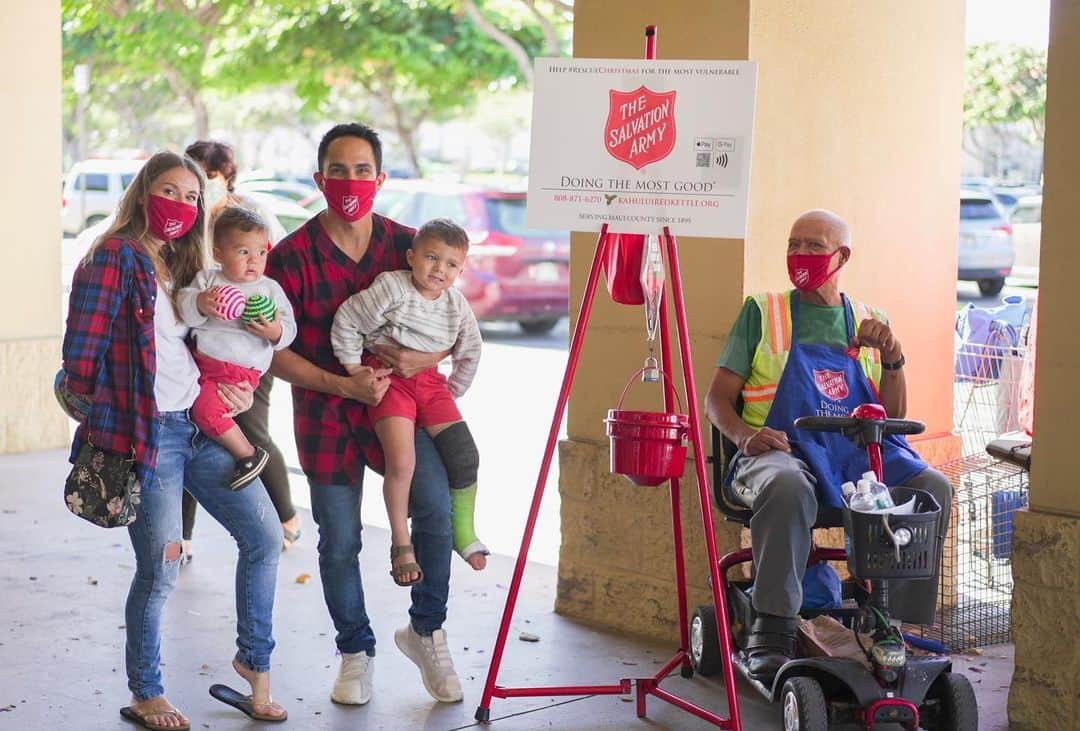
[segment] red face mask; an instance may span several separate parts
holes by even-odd
[[[364,217],[372,210],[374,198],[377,190],[376,180],[364,180],[333,178],[324,178],[324,194],[329,208],[345,221],[354,222]]]
[[[198,208],[194,205],[150,193],[146,206],[147,221],[150,232],[157,238],[167,242],[183,237],[193,227],[198,215]]]
[[[830,254],[790,254],[787,258],[788,273],[791,281],[800,292],[811,292],[820,288],[834,274],[842,267],[842,263],[830,271],[829,266],[831,260],[840,250]]]

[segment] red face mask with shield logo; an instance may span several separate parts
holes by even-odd
[[[362,218],[372,210],[374,198],[377,190],[376,181],[372,179],[364,180],[333,178],[324,178],[324,194],[328,207],[344,220],[350,222],[354,222]]]
[[[193,227],[198,215],[198,208],[194,205],[150,193],[146,206],[147,223],[151,234],[162,241],[172,241],[185,235]]]
[[[797,289],[802,292],[812,292],[818,289],[834,274],[843,266],[843,261],[832,270],[828,269],[832,259],[841,249],[839,249],[831,254],[790,254],[787,258],[787,264],[790,280]]]

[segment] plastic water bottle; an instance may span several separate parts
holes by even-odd
[[[852,510],[860,512],[868,512],[875,509],[874,497],[871,494],[869,483],[865,480],[861,479],[849,500],[849,505]]]
[[[873,471],[868,471],[863,474],[861,481],[859,481],[860,485],[865,481],[874,504],[874,509],[882,510],[895,507],[891,494],[887,486],[877,480],[876,475]]]
[[[850,504],[850,500],[856,489],[855,484],[851,481],[846,481],[841,485],[841,489],[844,502]]]

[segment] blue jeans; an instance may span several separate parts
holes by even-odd
[[[136,560],[136,571],[126,602],[126,665],[129,689],[139,701],[164,694],[160,668],[161,622],[164,603],[174,587],[179,567],[182,495],[185,485],[200,504],[231,533],[238,545],[239,555],[236,572],[237,661],[255,672],[268,672],[274,643],[272,636],[272,614],[277,568],[281,550],[282,529],[267,493],[258,481],[237,492],[228,488],[234,462],[227,450],[197,431],[186,412],[165,412],[160,415],[159,452],[154,485],[142,486],[136,521],[128,528]]]
[[[356,485],[332,485],[309,482],[313,517],[319,529],[318,554],[325,601],[337,632],[336,645],[341,652],[375,654],[375,637],[366,610],[358,556],[362,546],[361,504],[363,489],[362,478]],[[444,465],[431,438],[422,430],[416,434],[416,466],[410,492],[409,512],[412,519],[412,540],[417,560],[424,574],[423,581],[411,588],[410,623],[418,634],[428,636],[441,627],[446,618],[452,548],[449,485]]]

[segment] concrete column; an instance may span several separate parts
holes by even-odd
[[[789,287],[784,260],[789,223],[803,210],[814,207],[834,208],[853,225],[856,252],[844,280],[847,291],[888,311],[904,343],[909,364],[910,414],[926,421],[936,438],[923,443],[934,462],[953,456],[951,379],[951,328],[955,298],[956,221],[963,52],[963,2],[924,0],[906,4],[902,13],[891,5],[840,0],[749,0],[719,3],[712,0],[578,0],[575,6],[575,57],[641,58],[644,25],[658,24],[660,59],[751,59],[760,63],[748,233],[746,240],[679,239],[697,387],[703,397],[728,331],[746,295]],[[642,308],[615,306],[603,293],[597,300],[569,408],[568,439],[561,446],[562,536],[556,610],[608,627],[656,637],[678,637],[668,489],[637,488],[608,471],[608,450],[602,419],[646,353]],[[692,602],[707,600],[707,571],[693,466],[690,462],[683,484],[683,516]],[[595,235],[573,234],[572,318],[576,314],[595,244]],[[660,409],[659,391],[639,384],[628,401],[631,408]],[[721,553],[739,546],[738,527],[718,522],[717,539]]]
[[[0,138],[6,140],[6,174],[0,177],[0,218],[6,226],[0,243],[0,312],[0,405],[0,454],[61,446],[68,442],[67,422],[52,396],[52,377],[60,363],[61,317],[60,260],[61,256],[60,197],[62,168],[61,157],[61,54],[60,5],[57,0],[11,4],[0,27],[0,66],[8,70],[0,79],[0,98],[8,99],[8,112],[0,116]]]
[[[1076,416],[1080,411],[1080,340],[1075,321],[1075,288],[1080,256],[1076,246],[1076,212],[1080,206],[1080,188],[1076,184],[1076,172],[1080,167],[1080,143],[1075,134],[1080,125],[1080,1],[1056,0],[1052,5],[1048,68],[1044,192],[1040,278],[1035,427],[1038,439],[1034,446],[1030,490],[1030,510],[1016,514],[1013,557],[1014,589],[1012,615],[1016,666],[1009,697],[1010,728],[1025,730],[1064,728],[1074,723],[1080,710],[1080,659],[1075,642],[1080,624],[1080,492],[1077,488]]]

